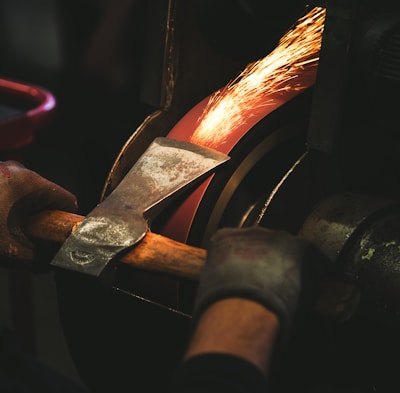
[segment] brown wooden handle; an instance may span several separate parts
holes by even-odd
[[[175,241],[166,237],[149,231],[144,238],[131,250],[119,259],[120,262],[142,270],[169,274],[175,277],[179,277],[198,280],[205,262],[206,250]],[[44,211],[29,218],[23,227],[27,235],[35,239],[58,243],[62,244],[72,231],[76,229],[85,216],[55,210],[53,211]],[[354,285],[339,282],[323,283],[322,292],[315,307],[315,313],[340,321],[347,320],[358,306],[358,292]]]
[[[205,262],[206,250],[175,241],[166,237],[149,231],[144,238],[131,250],[120,258],[119,262],[123,263],[142,270],[164,273],[180,277],[198,280],[200,274]],[[57,210],[51,211],[44,211],[30,217],[25,223],[23,227],[26,234],[34,239],[58,243],[62,244],[66,239],[77,227],[84,218],[84,216]]]

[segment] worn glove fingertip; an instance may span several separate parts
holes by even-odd
[[[11,240],[6,243],[1,244],[1,253],[2,259],[9,260],[32,261],[34,258],[34,254],[33,249],[28,246],[22,245],[19,243]]]

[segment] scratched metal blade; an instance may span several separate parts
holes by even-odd
[[[92,211],[85,218],[75,231],[68,237],[50,264],[57,267],[99,277],[104,273],[109,264],[113,260],[123,251],[139,242],[147,234],[149,222],[161,208],[194,183],[202,179],[220,165],[230,159],[226,155],[188,142],[161,137],[154,140],[111,194]]]

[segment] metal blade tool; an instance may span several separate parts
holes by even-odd
[[[192,185],[209,175],[216,167],[229,160],[229,156],[208,148],[196,145],[189,142],[163,137],[157,137],[149,146],[110,195],[93,209],[67,238],[51,262],[51,266],[81,273],[98,278],[106,285],[112,285],[115,271],[115,264],[111,263],[125,251],[129,249],[141,241],[149,230],[149,225],[152,219],[170,202]]]

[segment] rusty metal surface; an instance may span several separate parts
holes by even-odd
[[[305,222],[299,234],[314,243],[336,266],[340,274],[338,282],[331,286],[334,290],[324,292],[328,295],[318,303],[318,310],[323,314],[331,315],[339,311],[344,312],[343,318],[348,319],[356,312],[360,302],[367,304],[371,311],[380,313],[384,309],[386,314],[391,313],[391,318],[400,315],[400,269],[399,265],[400,255],[400,201],[348,192],[342,192],[327,198],[314,209]]]
[[[362,232],[353,243],[352,247],[346,252],[345,275],[354,281],[359,285],[370,308],[370,312],[377,312],[378,314],[384,314],[393,321],[400,316],[400,205],[380,217],[378,217],[366,228]]]
[[[351,237],[373,214],[377,214],[384,209],[400,204],[399,202],[391,199],[371,196],[350,192],[341,192],[328,197],[318,204],[305,221],[300,231],[300,235],[309,240],[317,244],[327,257],[334,262],[338,262],[339,257],[347,242]]]
[[[227,155],[189,143],[168,138],[159,137],[155,139],[112,193],[90,213],[86,217],[79,226],[67,239],[51,263],[53,266],[86,274],[108,280],[113,280],[113,268],[107,269],[109,262],[125,249],[134,245],[144,237],[148,229],[148,222],[169,202],[195,182],[200,180],[218,166],[229,159]]]

